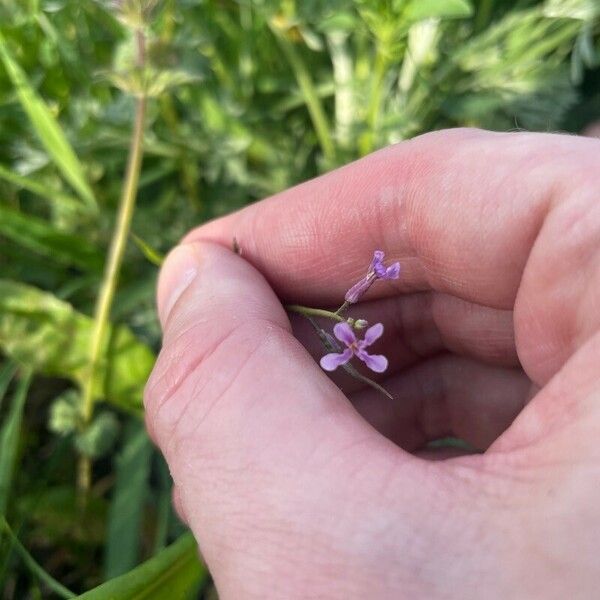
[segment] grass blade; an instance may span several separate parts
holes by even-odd
[[[11,540],[12,545],[16,550],[31,573],[41,581],[53,592],[60,597],[68,599],[77,597],[76,595],[64,586],[43,569],[31,555],[18,539],[8,524],[3,516],[0,516],[0,532],[5,531]]]
[[[0,369],[0,411],[1,409],[3,400],[9,385],[17,370],[17,365],[11,361],[7,361]]]
[[[81,600],[161,600],[165,598],[186,598],[208,579],[208,572],[198,557],[197,545],[192,535],[188,533],[179,538],[175,543],[131,571],[117,578],[111,580],[77,597]]]
[[[52,203],[70,211],[75,212],[81,209],[81,202],[76,198],[50,187],[44,183],[41,183],[29,177],[17,174],[0,164],[0,178],[10,183],[19,188],[24,189],[32,193],[48,200]]]
[[[148,261],[152,264],[159,267],[163,264],[165,257],[144,240],[140,237],[133,233],[131,233],[131,237],[139,249]]]
[[[47,221],[4,206],[0,204],[0,233],[21,246],[42,254],[59,263],[69,266],[75,266],[90,272],[101,273],[104,261],[102,253],[85,238],[63,232],[55,228]]]
[[[105,577],[109,579],[119,576],[133,568],[139,560],[141,529],[145,503],[148,493],[150,464],[152,453],[152,448],[142,422],[132,420],[127,425],[124,437],[125,441],[121,454],[117,457],[116,480],[108,520],[108,531],[105,548]]]
[[[12,401],[4,421],[0,429],[0,515],[4,515],[8,504],[8,500],[11,488],[15,465],[25,402],[30,383],[32,378],[32,373],[27,369],[19,382]]]
[[[43,145],[57,167],[89,208],[96,209],[96,202],[92,191],[85,177],[83,167],[57,121],[45,103],[30,84],[25,73],[11,55],[4,37],[0,32],[0,59],[4,65],[7,73],[14,86],[23,109],[27,114],[30,122]]]

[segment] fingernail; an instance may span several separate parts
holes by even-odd
[[[199,267],[199,257],[195,244],[184,244],[177,247],[170,252],[166,259],[159,276],[157,296],[157,303],[159,319],[163,328],[173,308],[177,301],[198,275]]]

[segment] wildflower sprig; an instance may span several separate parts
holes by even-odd
[[[377,280],[385,280],[398,279],[401,265],[397,262],[386,267],[383,263],[385,256],[384,251],[376,250],[365,275],[347,291],[343,304],[335,311],[298,305],[287,305],[288,310],[302,315],[307,318],[314,328],[325,347],[330,352],[321,357],[320,364],[325,371],[333,371],[341,366],[352,376],[372,386],[391,398],[390,394],[378,384],[358,372],[349,362],[354,358],[358,358],[371,370],[377,373],[384,373],[389,365],[388,360],[384,355],[368,353],[367,348],[376,342],[385,333],[382,322],[371,325],[364,319],[344,316],[344,312],[352,305],[357,304],[362,297]],[[332,335],[317,323],[316,318],[326,318],[336,321]],[[363,330],[366,330],[361,338],[356,335]]]

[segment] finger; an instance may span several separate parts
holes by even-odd
[[[393,146],[229,216],[206,225],[191,233],[187,239],[206,239],[229,245],[235,235],[247,259],[259,268],[282,298],[319,306],[339,303],[348,287],[363,275],[375,248],[384,249],[392,260],[400,259],[403,269],[399,280],[379,283],[371,288],[369,298],[391,295],[396,291],[436,290],[482,305],[507,310],[512,309],[528,260],[529,264],[521,289],[515,322],[522,335],[517,337],[522,365],[538,384],[544,384],[600,325],[600,311],[591,310],[600,300],[598,259],[600,251],[600,205],[597,200],[599,141],[589,138],[521,133],[500,134],[469,130],[452,130],[433,133]]]
[[[375,248],[382,248],[394,259],[401,259],[403,270],[397,285],[403,290],[437,289],[481,304],[511,309],[529,249],[541,224],[557,172],[550,172],[545,158],[549,146],[565,153],[568,147],[563,137],[487,133],[475,130],[453,130],[433,133],[385,149],[321,177],[298,186],[223,219],[208,224],[191,233],[187,239],[211,239],[229,246],[234,235],[241,246],[245,257],[259,268],[282,297],[316,304],[339,302],[347,288],[363,275]],[[392,286],[387,282],[371,289],[376,294],[389,294]],[[529,171],[523,175],[525,162]],[[533,166],[534,158],[541,163]]]
[[[423,362],[385,381],[384,386],[395,397],[392,401],[374,390],[368,389],[356,393],[350,397],[358,411],[381,433],[405,449],[411,452],[423,447],[428,442],[449,436],[458,437],[476,448],[484,450],[506,430],[523,407],[530,391],[531,382],[521,370],[490,366],[468,359],[446,354]]]
[[[319,537],[327,529],[326,537],[337,540],[339,522],[330,520],[336,505],[353,496],[350,481],[357,481],[357,465],[369,464],[369,470],[359,469],[363,496],[380,487],[379,480],[393,468],[396,478],[422,479],[410,456],[395,450],[363,420],[292,335],[283,307],[260,274],[229,250],[210,244],[188,244],[173,251],[168,257],[159,281],[158,302],[164,330],[164,344],[145,392],[145,404],[151,433],[165,455],[179,493],[179,509],[199,538],[202,551],[218,581],[224,581],[223,572],[231,567],[231,555],[238,552],[248,556],[239,534],[255,549],[267,539],[277,550],[279,542],[272,541],[277,531],[289,531],[289,535]],[[402,503],[417,493],[416,489],[404,492]],[[311,514],[310,520],[297,524],[298,515]],[[422,500],[411,505],[422,506]]]
[[[351,432],[355,433],[360,423],[345,398],[331,384],[292,335],[285,311],[262,277],[243,260],[223,248],[209,244],[188,244],[179,247],[172,253],[159,281],[158,298],[159,315],[164,329],[162,350],[148,385],[145,399],[150,426],[156,433],[158,441],[174,442],[173,431],[178,425],[177,436],[190,427],[195,428],[203,419],[193,413],[202,414],[208,407],[198,402],[210,403],[212,398],[234,394],[229,387],[255,389],[259,380],[281,403],[281,395],[288,396],[293,411],[311,420],[334,411]],[[309,401],[296,402],[298,381],[302,381],[302,397],[309,395]],[[269,415],[270,420],[276,418],[277,411]],[[272,362],[272,354],[277,356],[278,361]]]
[[[552,462],[557,459],[565,466],[569,464],[565,459],[574,459],[584,465],[600,460],[597,441],[600,428],[600,373],[598,356],[600,356],[600,330],[569,359],[569,360],[544,388],[539,389],[512,425],[493,445],[490,451],[501,452],[518,449],[532,449],[539,460]]]
[[[370,323],[382,322],[386,332],[373,351],[384,354],[389,360],[389,367],[384,374],[378,375],[365,371],[369,376],[381,380],[424,359],[429,358],[445,350],[461,355],[473,357],[482,362],[502,366],[518,366],[519,362],[514,342],[513,318],[512,311],[504,311],[474,304],[449,295],[432,292],[422,292],[362,303],[350,309],[346,315],[356,318],[364,318]],[[291,314],[291,320],[294,333],[317,362],[325,352],[324,348],[312,325],[302,316]],[[344,372],[341,368],[332,374],[333,380],[347,393],[360,389],[364,385]],[[327,332],[332,330],[332,322],[321,318],[320,324]]]

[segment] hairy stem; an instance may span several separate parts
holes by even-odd
[[[82,389],[82,420],[81,427],[84,431],[92,419],[94,407],[94,383],[103,359],[106,345],[106,336],[109,326],[109,317],[115,294],[131,224],[136,199],[143,152],[143,140],[146,105],[146,98],[142,95],[136,99],[134,126],[130,144],[127,168],[118,211],[117,221],[111,242],[102,282],[95,306],[94,323],[89,351],[88,369]],[[85,494],[91,485],[91,461],[88,457],[81,455],[78,467],[78,487],[81,493]],[[139,29],[136,33],[137,61],[138,67],[143,67],[145,59],[145,36]]]

